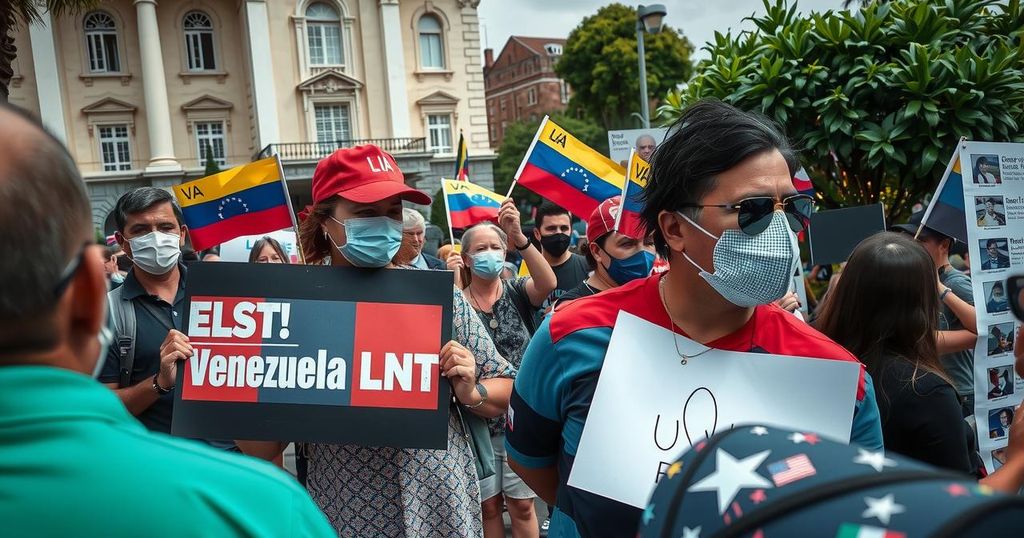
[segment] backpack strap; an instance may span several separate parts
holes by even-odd
[[[118,387],[123,388],[131,385],[135,354],[136,316],[133,303],[123,298],[123,285],[108,292],[108,306],[110,310],[110,318],[113,322],[118,354]]]

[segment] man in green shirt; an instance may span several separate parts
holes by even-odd
[[[4,140],[0,169],[0,246],[7,262],[0,265],[0,518],[5,536],[335,536],[326,519],[297,483],[272,466],[240,455],[228,454],[194,442],[148,432],[125,408],[111,391],[90,377],[106,347],[106,287],[101,246],[93,244],[88,199],[72,158],[60,143],[31,119],[12,108],[0,104],[0,140]]]

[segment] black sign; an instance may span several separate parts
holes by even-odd
[[[196,353],[179,367],[172,430],[175,435],[204,438],[292,441],[440,449],[447,447],[451,386],[440,374],[439,350],[452,337],[453,277],[451,272],[395,269],[369,270],[337,267],[270,264],[206,263],[191,266],[187,280],[185,330]]]
[[[822,211],[812,214],[809,229],[809,238],[811,261],[812,265],[823,265],[845,262],[856,246],[865,238],[885,230],[885,220],[883,204],[869,205]]]

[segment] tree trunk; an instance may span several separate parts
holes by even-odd
[[[9,86],[14,75],[13,68],[13,62],[17,54],[17,50],[14,44],[14,39],[12,33],[15,27],[14,11],[8,2],[0,2],[0,5],[8,5],[6,9],[0,7],[0,103],[7,103],[9,96]]]

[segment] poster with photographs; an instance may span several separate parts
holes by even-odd
[[[1019,325],[1010,310],[1006,282],[1007,276],[1024,274],[1024,144],[966,142],[960,145],[959,159],[963,165],[964,203],[971,274],[979,335],[974,354],[975,389],[975,415],[981,452],[990,472],[1000,467],[1004,460],[1010,425],[1017,407],[1024,398],[1024,381],[1015,373],[1013,351]]]

